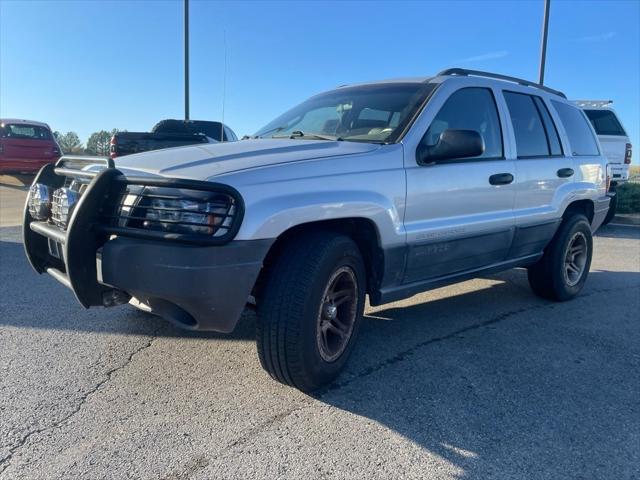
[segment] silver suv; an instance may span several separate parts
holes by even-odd
[[[606,163],[586,115],[561,93],[524,80],[483,72],[453,69],[428,78],[396,80],[342,87],[313,97],[274,120],[249,139],[237,142],[197,145],[131,155],[117,160],[69,157],[44,167],[33,182],[25,210],[24,241],[27,256],[36,272],[47,272],[71,289],[82,306],[112,306],[128,302],[191,330],[232,331],[248,301],[258,306],[257,347],[261,364],[276,380],[309,392],[333,380],[344,366],[353,347],[367,295],[372,306],[394,301],[426,290],[484,274],[517,267],[526,267],[534,293],[559,302],[576,297],[586,281],[592,256],[592,235],[608,211]]]

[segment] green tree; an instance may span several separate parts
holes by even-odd
[[[117,129],[113,129],[111,132],[103,130],[95,132],[91,135],[87,141],[86,146],[86,153],[92,155],[105,156],[109,156],[110,150],[110,140],[112,135],[118,131]]]
[[[79,154],[83,153],[83,148],[82,143],[79,137],[75,132],[71,131],[63,134],[56,131],[54,135],[63,153],[68,154]]]

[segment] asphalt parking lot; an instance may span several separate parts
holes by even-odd
[[[259,367],[253,340],[256,316],[248,310],[233,335],[186,333],[130,307],[83,310],[63,286],[30,270],[23,254],[19,228],[15,227],[25,188],[3,186],[0,193],[0,261],[0,479],[91,479],[148,478],[169,479],[248,478],[487,479],[628,479],[640,477],[640,227],[605,227],[597,234],[592,271],[582,295],[574,301],[557,304],[538,299],[530,292],[524,270],[516,270],[432,291],[401,302],[368,310],[359,341],[347,370],[331,388],[313,397],[275,383]]]

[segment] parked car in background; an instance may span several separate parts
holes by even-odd
[[[314,96],[275,119],[247,140],[143,153],[118,160],[66,157],[42,170],[30,189],[23,230],[26,255],[37,273],[48,273],[73,291],[82,306],[113,306],[129,302],[191,330],[233,331],[248,300],[257,306],[257,352],[262,366],[276,380],[309,392],[333,380],[345,365],[357,336],[367,294],[372,306],[396,301],[426,290],[515,267],[526,267],[532,292],[549,300],[566,301],[578,295],[586,282],[593,253],[592,232],[599,227],[608,210],[606,163],[585,113],[558,91],[520,79],[478,71],[451,69],[432,77],[345,86]]]
[[[592,125],[598,137],[603,153],[610,165],[611,181],[610,189],[611,199],[609,212],[603,224],[608,224],[615,215],[617,204],[616,188],[620,184],[628,181],[629,177],[632,154],[632,144],[617,114],[611,107],[612,100],[578,100],[574,102],[584,110]]]
[[[57,162],[61,155],[61,150],[54,137],[49,126],[45,123],[35,121],[19,119],[0,119],[0,173],[37,173],[45,164]]]
[[[112,136],[111,140],[110,153],[111,158],[147,151],[203,143],[210,143],[236,141],[237,137],[233,130],[220,122],[212,121],[191,121],[167,119],[157,123],[150,132],[119,132]]]

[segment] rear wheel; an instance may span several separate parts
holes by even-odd
[[[581,290],[587,278],[592,258],[593,244],[590,226],[586,218],[579,213],[564,220],[554,238],[539,261],[528,269],[528,279],[533,291],[541,297],[558,301],[566,301],[576,296]]]
[[[363,261],[357,245],[348,237],[328,232],[302,235],[291,242],[272,266],[258,305],[257,350],[263,368],[276,380],[304,391],[312,391],[336,378],[345,365],[353,347],[364,308],[365,290],[365,271]]]

